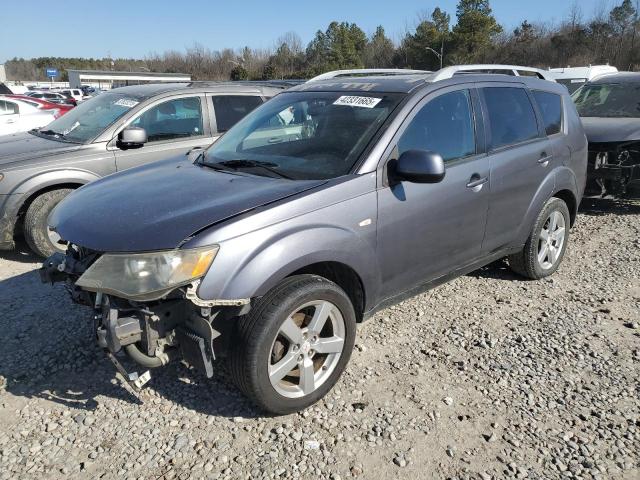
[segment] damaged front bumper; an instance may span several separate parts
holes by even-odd
[[[99,292],[86,291],[75,284],[78,279],[101,254],[71,246],[66,254],[57,253],[46,259],[40,270],[41,280],[46,283],[63,282],[75,302],[92,308],[95,337],[99,346],[103,348],[120,373],[132,388],[139,389],[150,377],[148,371],[141,375],[127,372],[115,356],[124,351],[131,359],[144,368],[156,368],[177,360],[183,360],[208,377],[212,377],[217,352],[224,353],[225,345],[219,338],[225,332],[225,338],[229,337],[230,319],[244,313],[248,308],[248,300],[227,300],[221,305],[216,305],[216,301],[201,300],[196,293],[197,283],[176,288],[158,300],[146,302],[134,301]]]
[[[612,196],[617,197],[640,196],[640,141],[627,142],[595,143],[589,144],[589,157],[587,173],[587,189],[586,194],[592,196]]]

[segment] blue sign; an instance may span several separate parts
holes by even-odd
[[[53,78],[58,77],[59,73],[57,69],[53,68],[47,68],[46,71],[46,76],[49,78]]]

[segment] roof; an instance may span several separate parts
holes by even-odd
[[[434,80],[441,80],[446,78],[450,78],[458,73],[470,72],[485,73],[490,73],[495,74],[495,71],[503,71],[512,72],[512,76],[525,76],[518,73],[521,72],[529,72],[538,74],[541,77],[547,80],[554,81],[549,72],[538,68],[523,66],[495,64],[470,64],[468,65],[459,65],[446,67],[434,73]]]
[[[619,83],[640,83],[640,72],[620,72],[618,73],[604,74],[587,83],[592,84]]]
[[[314,77],[308,80],[308,82],[312,82],[340,77],[371,76],[405,75],[424,74],[433,73],[425,70],[397,69],[391,69],[375,68],[373,69],[358,69],[340,70],[330,71]]]
[[[418,90],[422,87],[436,83],[443,86],[465,83],[488,82],[501,82],[526,83],[530,88],[543,89],[551,91],[566,92],[566,88],[555,83],[533,77],[496,74],[474,73],[449,77],[442,80],[437,80],[437,73],[424,75],[351,77],[349,78],[344,77],[310,82],[294,87],[288,91],[326,91],[403,93],[409,94]]]
[[[130,95],[139,98],[147,98],[165,93],[178,91],[191,92],[203,92],[254,93],[262,93],[275,90],[278,91],[286,87],[282,85],[254,83],[248,82],[191,82],[189,83],[164,83],[135,85],[115,88],[109,91],[118,94]]]

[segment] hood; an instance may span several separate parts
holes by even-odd
[[[581,117],[582,123],[589,142],[594,143],[622,142],[636,140],[640,140],[640,118],[619,118],[597,117]]]
[[[204,228],[250,210],[308,190],[326,182],[323,181],[297,181],[220,172],[184,161],[174,159],[154,163],[100,179],[77,190],[64,199],[51,214],[49,223],[65,240],[90,249],[105,252],[125,252],[158,250],[176,248],[188,237]]]
[[[41,160],[51,156],[78,150],[85,148],[87,146],[57,141],[33,135],[26,132],[0,136],[0,167],[9,167],[13,164],[21,163],[31,160]]]

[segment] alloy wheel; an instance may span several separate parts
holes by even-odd
[[[566,228],[565,219],[561,212],[554,210],[550,214],[544,223],[539,235],[537,260],[540,266],[543,270],[548,270],[554,267],[558,260],[563,248],[566,236]]]
[[[313,393],[329,378],[336,367],[344,349],[346,330],[344,318],[337,306],[327,300],[309,302],[295,309],[282,323],[270,350],[268,372],[271,385],[280,395],[290,398],[299,398]]]

